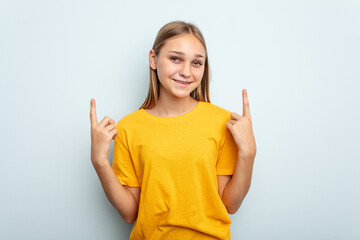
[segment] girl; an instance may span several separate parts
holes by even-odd
[[[117,122],[106,116],[99,124],[96,119],[95,101],[91,99],[91,136],[92,140],[91,159],[108,199],[126,222],[131,223],[136,220],[130,235],[130,239],[230,239],[230,227],[231,221],[228,214],[233,214],[238,210],[250,187],[253,164],[256,152],[255,138],[253,134],[247,92],[243,89],[243,115],[228,111],[211,103],[209,96],[209,63],[205,41],[200,31],[195,25],[181,21],[175,21],[167,24],[161,28],[149,53],[150,81],[147,98],[139,109],[125,116]],[[113,160],[111,167],[107,158],[112,138],[114,139]]]

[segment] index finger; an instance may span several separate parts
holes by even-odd
[[[242,93],[243,105],[243,116],[251,117],[250,116],[250,114],[249,103],[246,89],[243,89]]]
[[[97,125],[98,121],[97,123],[96,108],[96,104],[94,99],[91,99],[90,114],[90,121],[92,126],[95,125]]]

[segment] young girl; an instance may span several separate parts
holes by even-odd
[[[147,98],[139,109],[125,116],[115,124],[114,120],[106,116],[99,124],[96,119],[95,101],[91,100],[91,108],[90,112],[92,145],[91,160],[109,200],[126,222],[131,223],[136,220],[130,235],[130,239],[230,239],[230,227],[231,221],[228,214],[233,214],[238,210],[250,187],[253,164],[256,152],[255,138],[253,134],[247,93],[243,90],[243,116],[210,103],[209,92],[209,63],[205,41],[200,31],[195,25],[181,21],[175,21],[167,24],[161,28],[149,53],[150,81]],[[114,139],[113,160],[111,167],[107,158],[112,138]]]

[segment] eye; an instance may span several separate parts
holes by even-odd
[[[202,62],[197,61],[196,60],[195,65],[200,66],[202,66]]]
[[[170,58],[170,59],[176,62],[178,62],[175,60],[179,60],[179,58],[174,56],[173,56],[171,57]]]

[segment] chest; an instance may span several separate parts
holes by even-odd
[[[163,171],[179,172],[186,171],[191,171],[191,168],[197,168],[201,169],[215,166],[218,155],[218,151],[221,139],[221,135],[218,128],[209,128],[189,126],[162,126],[162,128],[151,128],[143,129],[137,136],[131,144],[137,155],[135,157],[141,169],[150,168],[154,170]]]

